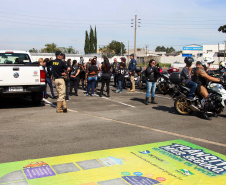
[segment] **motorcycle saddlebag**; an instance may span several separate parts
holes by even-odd
[[[169,78],[172,83],[174,84],[178,84],[182,82],[181,73],[179,72],[174,72],[172,73],[171,73]]]

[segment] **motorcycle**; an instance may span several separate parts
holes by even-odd
[[[187,94],[189,93],[190,89],[182,85],[181,81],[181,77],[180,73],[172,73],[169,78],[172,83],[175,84],[177,90],[176,91],[172,97],[174,100],[174,107],[177,112],[182,115],[188,115],[193,113],[194,112],[204,112],[204,105],[206,100],[203,98],[197,93],[195,93],[194,101],[191,101],[187,99]],[[222,112],[223,112],[225,105],[226,95],[226,91],[221,84],[209,82],[207,88],[209,95],[207,101],[209,106],[208,107],[207,114],[212,114],[216,116]]]
[[[137,65],[134,77],[135,85],[139,85],[138,86],[140,85],[138,84],[140,81],[141,77],[141,73],[142,67],[138,66]],[[127,70],[125,75],[124,78],[123,88],[126,89],[126,88],[130,88],[131,84],[130,78],[129,71]]]
[[[169,92],[170,89],[174,89],[175,85],[174,84],[170,82],[169,78],[171,73],[175,72],[179,72],[179,69],[170,67],[167,71],[168,72],[162,72],[160,76],[157,80],[157,86],[156,84],[158,92],[162,93],[160,94],[165,94]]]

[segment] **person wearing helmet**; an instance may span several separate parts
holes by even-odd
[[[208,72],[209,68],[210,70],[210,65],[214,63],[214,60],[213,59],[209,57],[205,57],[201,62],[201,63],[205,70],[206,71]]]
[[[194,97],[193,95],[195,92],[197,87],[197,83],[196,83],[191,80],[192,68],[192,66],[191,68],[193,61],[194,63],[194,59],[191,57],[186,57],[184,60],[184,61],[186,64],[186,65],[182,70],[181,75],[182,79],[182,83],[187,87],[190,88],[190,91],[187,96],[187,99],[191,101],[194,101]]]
[[[209,94],[206,88],[207,84],[207,80],[215,82],[220,82],[222,81],[218,78],[215,78],[208,75],[205,70],[203,66],[203,63],[199,61],[197,61],[196,64],[196,68],[194,70],[194,75],[192,80],[197,83],[197,90],[200,95],[205,99],[204,111],[203,112],[203,117],[208,120],[212,120],[208,117],[207,112],[208,108],[209,110],[209,105],[208,98]]]

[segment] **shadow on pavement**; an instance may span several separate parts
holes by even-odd
[[[164,112],[168,112],[172,114],[177,114],[174,108],[175,107],[158,106],[156,107],[152,107],[153,109],[163,111]]]
[[[137,98],[132,98],[129,100],[140,102],[144,104],[145,104],[144,101],[145,103],[145,99]]]
[[[45,103],[42,101],[38,106],[33,104],[31,100],[29,99],[31,98],[21,98],[23,97],[19,98],[18,97],[12,98],[0,97],[0,103],[1,101],[0,108],[0,109],[4,109],[21,108],[25,108],[36,107],[40,107],[45,106]]]

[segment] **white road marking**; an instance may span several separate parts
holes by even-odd
[[[49,101],[44,98],[43,97],[43,101],[44,101],[50,105],[51,106],[55,108],[58,107],[56,105]],[[68,111],[73,112],[79,112],[71,109],[67,109]]]
[[[216,142],[207,140],[205,139],[198,138],[190,136],[186,136],[186,135],[179,134],[172,132],[162,130],[149,127],[136,124],[122,121],[115,120],[113,119],[100,116],[91,115],[91,116],[101,119],[109,121],[117,122],[118,123],[131,126],[139,128],[143,128],[144,129],[153,131],[158,132],[169,135],[175,136],[181,138],[189,139],[201,142],[215,145],[223,147],[226,147],[226,144]]]
[[[111,101],[117,103],[127,106],[134,108],[136,108],[136,107],[122,102],[116,101],[112,99],[105,97],[99,97],[101,98]],[[100,96],[96,94],[93,95],[98,97]],[[79,91],[86,92],[86,91],[79,90]]]
[[[135,127],[140,128],[157,132],[169,135],[175,136],[181,138],[189,139],[205,143],[219,146],[224,147],[226,147],[226,144],[220,143],[213,141],[208,140],[194,137],[181,134],[178,134],[173,132],[157,129],[149,127],[136,124],[122,121],[117,120],[100,116],[93,115],[84,113],[79,113],[85,115],[90,116],[104,120],[110,121],[118,123]],[[44,101],[49,104],[53,107],[57,107],[54,104],[43,98]],[[73,112],[77,113],[79,112],[71,109],[68,109],[69,112]],[[104,99],[109,99],[107,98],[106,98]]]
[[[165,96],[158,95],[154,95],[157,97],[160,97],[165,99],[169,99],[171,100],[173,99]],[[129,93],[136,93],[145,94],[147,93],[136,91],[134,92],[126,92]]]

